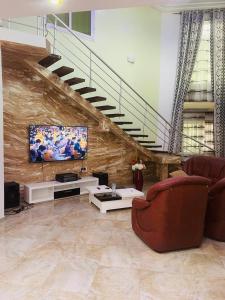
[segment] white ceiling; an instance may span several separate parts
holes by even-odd
[[[192,0],[107,0],[64,0],[64,4],[58,7],[51,5],[49,0],[0,0],[0,17],[4,18],[9,17],[21,16],[44,15],[48,13],[66,12],[71,11],[76,11],[96,9],[105,9],[114,8],[131,7],[147,5],[151,6],[162,11],[174,12],[179,11],[183,9],[204,8],[221,7],[225,7],[225,0],[218,1]]]

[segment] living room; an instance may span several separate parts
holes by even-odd
[[[1,138],[0,157],[2,190],[1,195],[0,248],[1,270],[0,299],[220,299],[224,299],[225,258],[224,229],[224,159],[222,143],[223,137],[221,129],[222,115],[214,107],[222,105],[216,99],[213,108],[210,96],[214,92],[212,88],[202,91],[209,101],[198,101],[198,106],[193,108],[191,100],[199,91],[194,84],[199,61],[199,52],[208,52],[208,27],[213,9],[223,12],[224,2],[213,3],[164,3],[156,4],[151,1],[135,2],[131,1],[115,1],[111,4],[98,1],[87,3],[68,1],[42,1],[41,5],[24,0],[23,6],[15,6],[15,11],[8,3],[2,6],[0,35],[1,43]],[[184,62],[183,70],[190,75],[188,80],[180,75],[186,85],[175,90],[178,76],[177,62],[182,60],[179,47],[181,26],[194,26],[186,21],[190,15],[202,23],[202,28],[195,27],[191,33],[199,32],[200,41],[192,56],[188,50],[191,68]],[[213,112],[217,118],[214,127],[215,139],[211,139]],[[179,124],[181,105],[184,118]],[[213,59],[211,68],[219,62]],[[215,91],[219,81],[215,78]]]

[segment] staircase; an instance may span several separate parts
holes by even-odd
[[[59,94],[65,97],[72,99],[78,106],[83,111],[92,118],[96,120],[99,124],[99,131],[106,132],[110,131],[146,157],[152,160],[153,158],[152,153],[136,141],[132,136],[132,134],[128,134],[125,129],[120,128],[113,120],[113,119],[118,117],[118,115],[125,115],[123,114],[111,114],[111,118],[108,118],[106,111],[116,108],[109,105],[93,106],[92,101],[96,102],[106,100],[106,98],[102,99],[103,98],[97,96],[89,98],[84,98],[83,88],[81,94],[79,91],[82,89],[74,89],[68,84],[68,80],[63,80],[64,75],[60,72],[60,76],[54,71],[49,71],[45,66],[48,60],[48,67],[52,66],[51,65],[50,61],[52,61],[52,65],[54,65],[55,61],[58,61],[62,58],[59,56],[57,57],[53,54],[51,54],[46,57],[38,62],[26,60],[24,61],[26,65],[49,85],[56,89]],[[66,74],[68,69],[64,67],[65,72]],[[72,77],[70,83],[73,79],[78,77]],[[80,77],[78,81],[82,80]],[[73,85],[80,85],[77,83]],[[131,122],[125,122],[130,124]]]
[[[131,137],[135,139],[138,138],[149,138],[149,134],[135,133],[140,132],[143,130],[141,128],[137,128],[133,126],[129,126],[129,128],[124,128],[123,125],[133,125],[133,123],[129,121],[126,121],[126,115],[121,113],[116,113],[116,106],[111,105],[107,104],[107,98],[99,96],[89,97],[84,96],[91,93],[96,92],[96,89],[92,87],[87,87],[87,86],[79,88],[80,84],[85,82],[84,78],[72,77],[63,81],[71,87],[74,87],[74,91],[78,93],[84,97],[87,102],[92,103],[104,102],[104,105],[96,105],[95,108],[104,113],[105,117],[112,119],[113,123],[118,126],[121,126],[121,129],[125,132]],[[63,58],[59,55],[55,54],[51,54],[39,61],[39,65],[45,68],[48,68],[61,60]],[[63,77],[74,72],[74,69],[66,66],[62,66],[58,68],[53,70],[52,73],[55,74],[63,80]],[[136,142],[140,144],[140,146],[147,149],[151,149],[162,148],[162,145],[155,144],[155,141],[144,141],[136,140]],[[124,120],[118,121],[113,120],[119,118],[124,118]]]
[[[55,15],[51,15],[52,23],[48,25],[46,17],[41,23],[45,25],[37,30],[47,38],[50,54],[42,59],[38,62],[30,61],[24,61],[31,69],[50,85],[56,88],[58,92],[65,96],[73,99],[79,107],[98,122],[101,130],[110,131],[131,146],[150,160],[156,162],[159,166],[159,172],[162,180],[168,173],[168,164],[179,164],[181,160],[180,153],[168,153],[169,138],[171,130],[177,130],[176,128],[172,128],[171,124],[150,105],[150,101],[147,101],[114,70],[93,51],[59,18]],[[212,150],[207,146],[179,132],[180,137],[185,137],[184,144],[188,150],[188,145],[192,144],[191,150],[193,148],[193,142],[200,147],[201,151],[208,150]],[[194,154],[190,151],[190,155]]]

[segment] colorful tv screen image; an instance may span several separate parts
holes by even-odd
[[[78,160],[82,160],[86,158],[87,152],[87,139],[88,131],[87,127],[51,126],[47,126],[31,125],[29,128],[30,159],[31,162],[42,162],[59,161]]]

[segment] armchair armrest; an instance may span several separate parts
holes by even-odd
[[[225,178],[223,178],[220,180],[210,188],[209,193],[210,196],[220,193],[223,190],[225,190]]]
[[[140,209],[138,210],[144,209],[150,206],[152,204],[148,201],[145,200],[147,199],[141,198],[134,198],[132,202],[132,207],[136,209]]]

